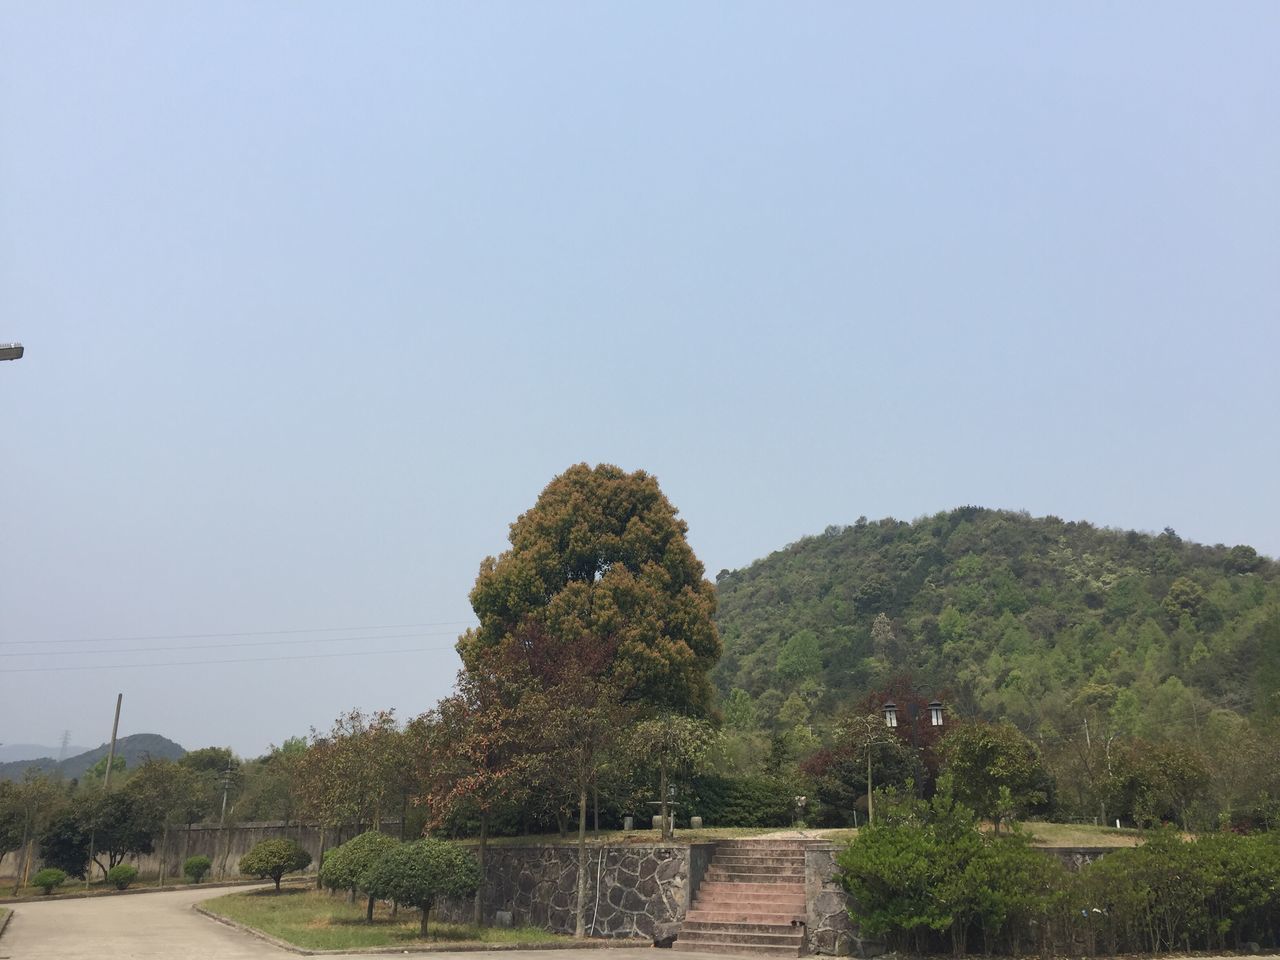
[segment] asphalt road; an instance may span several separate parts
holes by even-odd
[[[197,889],[131,895],[10,904],[15,914],[0,941],[0,960],[179,960],[282,960],[298,956],[196,913],[190,906],[219,894],[210,884]],[[648,948],[613,948],[601,951],[580,949],[417,954],[425,960],[647,960],[707,960],[706,955]],[[369,955],[345,955],[370,960]]]

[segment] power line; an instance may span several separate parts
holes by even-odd
[[[308,637],[303,639],[239,641],[229,643],[195,644],[179,646],[138,647],[101,650],[54,650],[12,651],[0,652],[0,657],[96,656],[104,656],[137,652],[160,652],[266,646],[396,639],[413,639],[423,637],[451,635],[453,631],[426,633],[384,634],[368,636],[325,637]]]
[[[416,647],[388,650],[357,650],[324,654],[307,654],[258,658],[241,658],[195,661],[98,665],[83,665],[56,667],[44,667],[0,669],[0,674],[120,669],[136,669],[156,667],[199,666],[225,664],[258,663],[332,658],[356,656],[383,655],[432,652],[455,649],[451,646],[442,647]]]
[[[2,640],[0,644],[103,643],[112,642],[138,642],[160,640],[210,639],[232,637],[287,635],[313,633],[363,631],[469,625],[475,620],[461,620],[372,626],[345,626],[256,631],[192,634],[170,634],[147,636],[127,636],[53,640]]]

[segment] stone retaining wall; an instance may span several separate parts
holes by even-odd
[[[587,848],[586,924],[588,936],[651,939],[673,934],[683,920],[695,884],[710,857],[704,845],[637,845]],[[574,846],[490,846],[487,851],[481,915],[485,923],[494,923],[499,911],[509,912],[514,925],[530,925],[561,933],[574,933],[577,880],[577,852]],[[473,914],[472,901],[438,901],[435,911],[443,921],[469,922]]]

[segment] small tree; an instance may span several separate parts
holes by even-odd
[[[138,871],[136,867],[128,864],[119,864],[109,870],[106,877],[107,881],[118,890],[124,890],[137,879]]]
[[[634,728],[629,746],[637,763],[655,768],[659,776],[659,801],[663,840],[671,838],[669,807],[669,784],[671,775],[692,774],[699,772],[716,737],[715,732],[706,721],[667,712],[642,722]]]
[[[1012,725],[971,722],[952,728],[942,739],[942,753],[945,770],[953,774],[955,797],[982,817],[990,819],[997,834],[1002,820],[1019,814],[1029,807],[1046,801],[1045,776],[1036,747]]]
[[[400,844],[394,838],[376,831],[367,831],[329,851],[319,871],[319,878],[322,885],[332,890],[350,890],[353,896],[357,890],[368,891],[367,876],[378,862]],[[376,897],[368,895],[366,921],[372,922]]]
[[[62,884],[68,875],[62,870],[57,868],[46,868],[37,872],[32,878],[32,885],[41,889],[45,895],[49,895],[54,888]]]
[[[212,863],[209,857],[202,855],[197,855],[187,858],[183,865],[183,873],[189,878],[192,883],[199,884],[205,875],[210,871]]]
[[[312,861],[312,856],[295,841],[287,839],[269,839],[260,842],[240,859],[239,868],[242,874],[264,878],[271,878],[275,883],[275,890],[279,892],[281,879],[285,874],[304,870]]]
[[[429,912],[439,896],[462,898],[473,896],[481,881],[479,866],[473,856],[458,846],[441,840],[425,838],[417,841],[396,846],[379,859],[366,877],[366,889],[371,897],[393,900],[398,903],[419,908],[421,912],[420,936],[427,937]]]

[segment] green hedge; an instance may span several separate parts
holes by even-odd
[[[795,786],[781,779],[755,776],[739,777],[703,776],[694,780],[681,813],[682,818],[692,815],[701,816],[707,827],[783,827],[791,825],[794,806]]]
[[[978,833],[970,812],[943,794],[931,804],[890,810],[882,823],[861,832],[838,857],[853,916],[866,933],[884,937],[892,948],[921,953],[983,953],[1104,956],[1122,953],[1242,949],[1252,942],[1267,948],[1280,947],[1280,836],[1214,834],[1190,841],[1173,831],[1154,832],[1140,847],[1116,849],[1076,873],[1017,834],[995,838]]]

